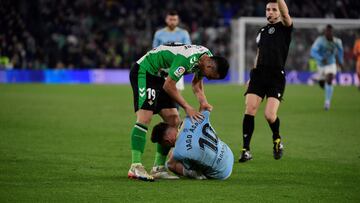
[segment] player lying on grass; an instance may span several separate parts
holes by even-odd
[[[194,122],[187,116],[179,129],[173,127],[166,123],[162,122],[154,126],[151,137],[152,142],[158,143],[164,147],[174,147],[173,152],[169,154],[169,159],[167,162],[168,169],[179,175],[197,179],[219,179],[223,180],[228,178],[231,174],[234,160],[233,153],[229,147],[217,137],[216,133],[212,127],[209,120],[210,112],[208,111],[202,111],[203,119]]]

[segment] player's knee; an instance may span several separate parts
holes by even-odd
[[[150,117],[141,117],[139,118],[138,118],[136,122],[139,123],[143,124],[147,126],[151,123],[152,118]]]
[[[326,80],[326,84],[331,85],[333,80],[334,76],[333,74],[329,74],[328,76],[327,74]]]
[[[272,111],[265,111],[265,118],[268,122],[272,123],[275,122],[275,121],[277,117],[276,113]]]
[[[333,78],[332,77],[330,78],[331,77],[327,78],[326,83],[326,84],[331,85],[332,83]]]
[[[252,104],[246,104],[246,108],[245,112],[246,110],[245,114],[252,115],[254,116],[256,114],[257,110],[258,107],[256,105]]]
[[[170,160],[169,159],[166,163],[166,168],[171,171],[175,171],[175,167],[176,167],[174,162]]]

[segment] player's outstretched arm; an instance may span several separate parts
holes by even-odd
[[[169,77],[167,77],[163,86],[163,88],[178,104],[185,109],[189,106],[190,106],[186,101],[181,95],[178,91],[176,87],[176,81],[175,81]]]
[[[341,39],[336,39],[337,56],[337,59],[340,65],[342,66],[344,62],[344,52],[342,43]]]
[[[292,20],[289,14],[289,11],[287,6],[284,0],[277,0],[278,5],[279,9],[283,24],[288,27],[292,25]]]
[[[176,81],[170,78],[172,77],[167,77],[167,79],[165,81],[163,88],[170,96],[171,97],[183,108],[188,116],[193,120],[201,120],[202,118],[202,117],[201,113],[197,111],[191,106],[190,106],[179,92],[176,87]]]
[[[205,110],[212,111],[213,108],[208,102],[205,95],[204,90],[203,84],[203,80],[195,75],[194,76],[192,82],[192,89],[200,104],[200,111]]]
[[[320,53],[321,38],[320,40],[319,36],[315,41],[311,47],[310,53],[311,57],[312,57],[319,62],[320,62],[323,60],[323,56]],[[325,65],[326,65],[326,63],[322,64]],[[326,62],[326,61],[322,61],[324,62]]]
[[[207,179],[206,176],[205,176],[200,172],[193,170],[186,169],[181,162],[174,159],[175,158],[170,157],[170,158],[167,163],[167,168],[171,171],[178,175],[185,176],[191,178],[197,179],[200,180]]]

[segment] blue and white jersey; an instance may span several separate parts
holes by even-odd
[[[220,179],[226,179],[231,175],[234,159],[231,149],[217,137],[215,130],[211,126],[209,119],[210,111],[203,111],[202,113],[205,117],[202,121],[192,123],[190,118],[186,117],[177,139],[173,152],[173,158],[178,161],[182,162],[185,168],[193,170],[200,171],[209,178]]]
[[[343,48],[341,39],[334,37],[333,36],[333,41],[328,41],[325,36],[319,36],[315,41],[312,46],[311,49],[311,55],[316,61],[318,66],[322,67],[323,66],[327,65],[336,64],[336,56],[337,58],[339,63],[343,65]],[[323,64],[323,59],[326,59],[327,63],[328,64]]]
[[[177,27],[174,31],[169,31],[166,27],[157,31],[156,32],[153,41],[153,45],[152,43],[153,48],[160,46],[158,45],[163,45],[163,44],[175,42],[185,44],[191,44],[189,33],[185,30]]]

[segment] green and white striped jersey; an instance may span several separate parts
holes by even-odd
[[[197,45],[169,44],[171,45],[161,45],[153,49],[137,61],[140,66],[140,68],[155,76],[163,77],[164,79],[167,75],[176,82],[185,74],[190,73],[198,74],[199,72],[198,63],[199,59],[203,54],[207,54],[209,56],[213,56],[209,49],[205,47]]]

